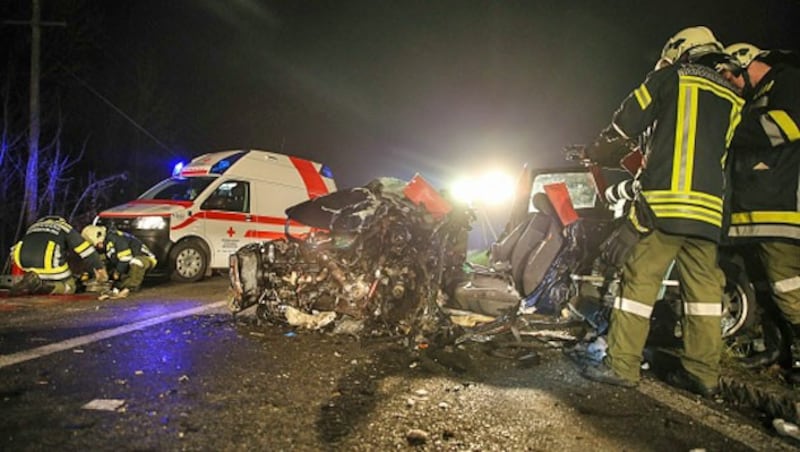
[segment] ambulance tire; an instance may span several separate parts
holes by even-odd
[[[200,281],[205,276],[209,263],[209,254],[205,245],[200,239],[186,239],[176,244],[172,249],[170,253],[170,277],[173,281],[180,282],[193,282]]]

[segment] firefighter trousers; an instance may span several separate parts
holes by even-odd
[[[708,240],[664,233],[656,230],[641,239],[624,265],[620,295],[615,299],[608,337],[608,355],[605,361],[618,375],[631,381],[638,381],[643,349],[650,329],[650,317],[664,278],[674,259],[680,276],[680,293],[683,306],[683,352],[681,359],[684,368],[701,382],[709,387],[718,385],[722,343],[720,323],[724,282],[724,276],[717,263],[717,244]]]
[[[796,327],[800,325],[800,245],[778,241],[760,242],[757,247],[757,252],[770,284],[774,302],[789,322]]]
[[[147,256],[137,256],[130,261],[128,273],[122,279],[120,283],[120,288],[126,288],[132,291],[138,291],[144,279],[146,272],[154,266],[152,260]]]
[[[54,281],[43,281],[43,286],[46,291],[50,294],[73,294],[76,292],[77,284],[76,278],[71,276],[71,277],[65,279]]]

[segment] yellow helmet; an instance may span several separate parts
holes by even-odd
[[[748,43],[736,43],[728,46],[724,49],[727,54],[731,56],[734,62],[742,68],[747,68],[754,59],[767,53],[768,52],[764,51],[753,45]]]
[[[663,49],[661,55],[661,59],[673,64],[683,57],[693,61],[697,57],[711,53],[725,53],[722,44],[718,42],[710,29],[704,26],[696,26],[683,29],[668,40]]]
[[[106,227],[102,226],[89,225],[84,227],[81,233],[84,239],[85,239],[94,246],[96,246],[101,242],[105,241],[106,235]]]

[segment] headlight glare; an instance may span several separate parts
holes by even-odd
[[[167,224],[165,217],[159,216],[142,216],[144,217],[139,217],[134,220],[133,225],[134,229],[145,229],[147,230],[162,229],[166,228]]]

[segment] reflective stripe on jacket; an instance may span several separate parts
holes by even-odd
[[[732,207],[731,224],[728,234],[732,239],[753,238],[779,238],[800,242],[800,68],[778,65],[766,73],[755,89],[753,98],[746,104],[741,125],[737,130],[732,143]]]
[[[152,268],[157,265],[157,260],[154,254],[137,238],[131,234],[116,230],[112,230],[107,233],[105,244],[105,255],[111,265],[115,267],[122,275],[128,272],[130,263],[134,258],[145,259],[149,260]]]
[[[55,281],[66,279],[72,275],[67,259],[67,252],[71,249],[94,268],[102,268],[102,263],[93,246],[82,238],[80,234],[65,220],[59,217],[46,217],[39,220],[29,227],[23,239],[15,245],[13,253],[15,264],[26,271],[34,271],[41,279]]]
[[[724,180],[724,167],[728,148],[740,119],[744,101],[735,92],[733,87],[711,68],[696,64],[677,64],[650,73],[644,82],[626,98],[614,116],[613,125],[624,136],[632,138],[640,135],[650,128],[645,144],[645,163],[639,178],[643,196],[652,211],[654,227],[667,233],[695,236],[719,242],[722,227]]]

